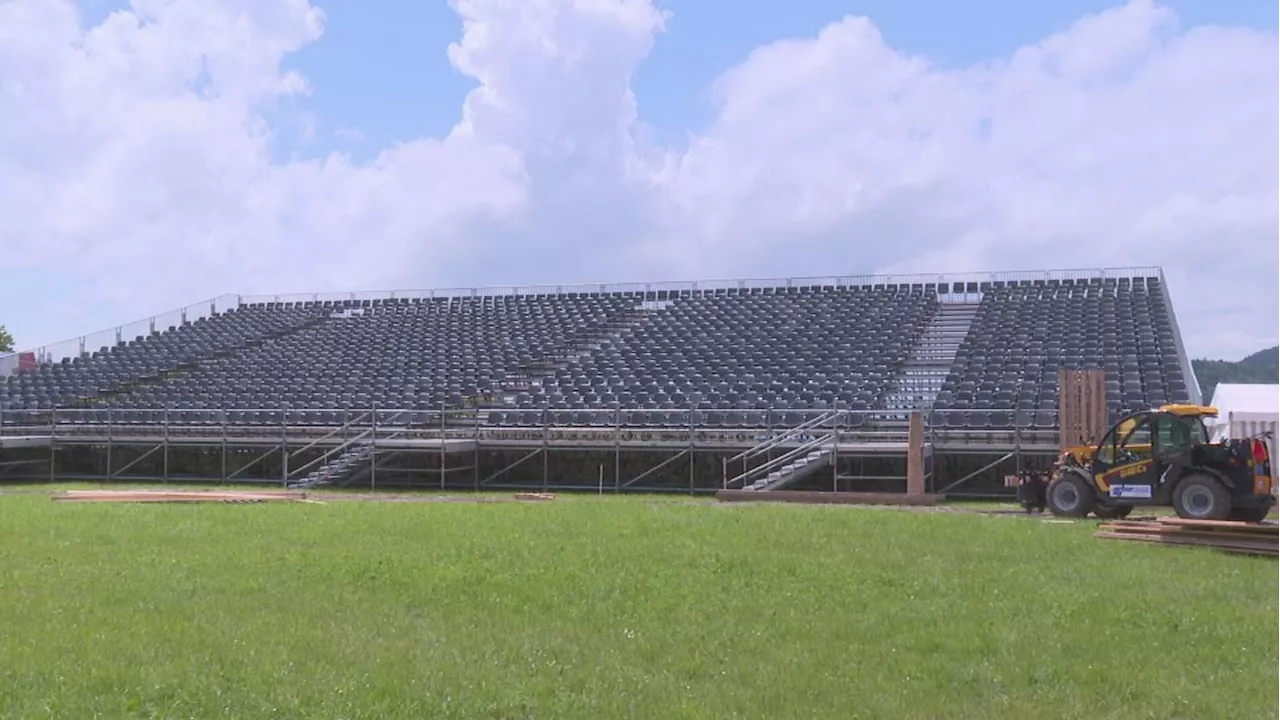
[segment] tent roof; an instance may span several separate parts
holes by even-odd
[[[1219,410],[1220,417],[1225,419],[1228,413],[1235,412],[1274,414],[1280,413],[1280,384],[1233,384],[1221,383],[1216,386],[1211,404]]]

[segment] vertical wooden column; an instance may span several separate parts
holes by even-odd
[[[923,414],[919,411],[914,411],[909,415],[907,461],[907,495],[920,496],[925,495],[924,468],[924,429]]]

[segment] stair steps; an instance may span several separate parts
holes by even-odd
[[[905,411],[931,408],[949,373],[961,345],[968,334],[979,307],[979,301],[943,302],[924,329],[907,359],[899,370],[893,385],[882,401],[883,409]]]
[[[756,491],[765,491],[781,489],[822,469],[830,466],[834,453],[834,445],[824,445],[795,460],[771,472],[767,475],[745,486],[743,490]]]
[[[289,483],[289,487],[295,489],[306,489],[345,482],[361,470],[367,468],[374,453],[373,443],[366,442],[354,445],[335,456],[299,480]]]

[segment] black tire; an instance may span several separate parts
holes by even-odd
[[[1093,512],[1098,518],[1106,520],[1115,519],[1122,519],[1128,516],[1134,508],[1130,505],[1118,505],[1110,506],[1098,504],[1094,507]]]
[[[1096,504],[1096,494],[1091,484],[1078,473],[1068,472],[1061,475],[1050,483],[1046,493],[1047,504],[1051,512],[1056,516],[1081,518],[1086,517]]]
[[[1227,519],[1231,520],[1252,523],[1262,523],[1270,512],[1270,508],[1258,507],[1248,507],[1246,508],[1233,508],[1229,514]]]
[[[1226,520],[1231,512],[1231,500],[1229,492],[1217,479],[1205,474],[1193,474],[1183,479],[1178,485],[1173,494],[1173,506],[1178,516],[1185,519],[1208,520]]]

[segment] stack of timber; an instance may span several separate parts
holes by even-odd
[[[1108,415],[1105,385],[1106,375],[1104,370],[1064,369],[1059,370],[1059,425],[1060,453],[1072,447],[1092,445],[1101,439],[1108,429]]]
[[[1160,517],[1146,520],[1118,520],[1100,522],[1096,537],[1173,545],[1208,547],[1228,552],[1255,555],[1280,556],[1278,545],[1280,526],[1273,522],[1255,523],[1185,519],[1174,517]]]
[[[307,497],[305,492],[239,491],[175,491],[153,490],[87,490],[83,491],[66,491],[53,497],[53,501],[88,502],[137,502],[160,503],[195,502],[250,503],[273,501],[306,502]]]

